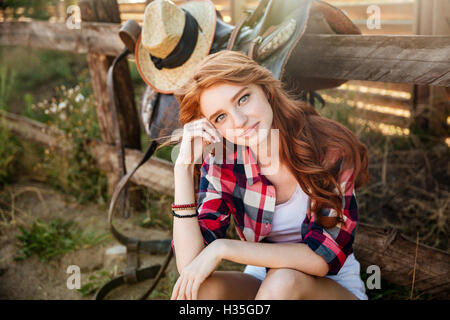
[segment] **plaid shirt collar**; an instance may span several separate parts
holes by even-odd
[[[257,159],[254,153],[251,149],[251,148],[247,146],[247,147],[243,148],[242,153],[242,154],[244,161],[244,168],[247,179],[250,186],[260,181],[261,179],[261,173],[259,165],[257,163]]]
[[[243,165],[245,174],[249,185],[250,186],[262,180],[261,175],[261,171],[259,166],[257,162],[257,158],[255,154],[252,149],[248,146],[234,145],[234,152],[227,153],[227,163],[239,164]],[[232,153],[232,158],[229,157]]]

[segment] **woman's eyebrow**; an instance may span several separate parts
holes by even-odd
[[[246,86],[242,88],[235,94],[233,96],[230,100],[230,103],[233,103],[239,96],[244,90],[248,89],[248,86]],[[209,120],[213,120],[211,119],[213,118],[221,112],[224,110],[222,109],[220,109],[217,111],[209,117]]]

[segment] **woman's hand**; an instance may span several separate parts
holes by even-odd
[[[201,157],[205,146],[211,143],[216,143],[221,141],[221,136],[217,129],[205,118],[200,118],[202,119],[195,120],[184,125],[183,130],[183,135],[179,153],[175,165],[179,164],[187,166],[196,164]]]
[[[222,259],[220,247],[221,243],[220,239],[217,239],[203,249],[193,261],[184,267],[178,279],[173,288],[171,300],[197,300],[198,292],[200,286],[204,281],[207,278],[211,275],[220,263]]]

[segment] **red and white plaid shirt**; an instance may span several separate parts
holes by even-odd
[[[237,146],[237,150],[231,153],[232,162],[228,153],[226,156],[228,160],[219,162],[211,153],[207,155],[201,167],[201,173],[198,197],[198,220],[206,246],[217,238],[224,238],[230,223],[230,215],[234,219],[236,230],[241,240],[257,242],[262,241],[268,236],[271,231],[273,214],[275,210],[276,196],[275,186],[261,173],[254,154],[249,147]],[[353,170],[341,171],[342,163],[340,163],[339,181],[343,195],[343,212],[344,224],[338,223],[334,228],[324,228],[315,222],[315,215],[310,215],[311,201],[308,196],[307,216],[299,227],[302,238],[299,242],[307,244],[315,253],[323,257],[330,267],[327,275],[336,275],[348,257],[353,251],[352,247],[358,219],[356,196],[355,198]],[[321,211],[322,216],[337,216],[335,209],[326,208]],[[335,157],[332,163],[337,163]],[[242,156],[238,162],[238,156]]]

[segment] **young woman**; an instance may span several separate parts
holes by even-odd
[[[367,299],[364,284],[360,277],[360,266],[353,254],[352,245],[358,220],[356,199],[354,189],[368,181],[368,150],[351,131],[335,121],[321,117],[313,107],[304,102],[295,100],[267,70],[241,53],[229,51],[222,51],[206,57],[193,76],[176,94],[180,107],[179,117],[183,130],[179,153],[174,167],[175,183],[173,238],[172,244],[180,276],[173,288],[172,299]],[[215,270],[223,259],[246,265],[244,272]],[[232,215],[240,240],[224,239]],[[196,163],[201,163],[198,192],[195,188],[196,174]],[[202,159],[202,152],[211,147],[215,147],[214,151]]]

